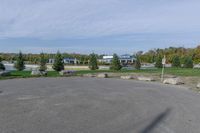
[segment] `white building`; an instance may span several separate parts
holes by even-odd
[[[135,57],[128,54],[124,54],[124,55],[119,56],[119,59],[122,65],[133,64],[135,62],[136,58]],[[103,58],[99,60],[99,62],[110,63],[112,62],[113,56],[103,56]]]
[[[80,61],[75,58],[64,58],[63,60],[64,64],[78,64],[79,62]],[[49,59],[48,62],[49,64],[53,64],[55,61],[55,59]]]
[[[75,58],[64,58],[63,61],[65,64],[78,64],[80,62]]]

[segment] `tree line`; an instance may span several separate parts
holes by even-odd
[[[196,64],[200,63],[200,45],[195,48],[191,48],[177,47],[172,47],[161,49],[156,49],[150,50],[146,52],[142,52],[142,51],[137,52],[140,56],[141,62],[146,63],[152,63],[156,62],[156,61],[159,56],[164,57],[165,54],[167,61],[167,63],[172,63],[175,57],[179,57],[180,63],[182,64],[186,63],[184,62],[190,58],[191,58],[194,63]]]
[[[18,70],[24,70],[25,68],[25,63],[28,64],[28,63],[35,64],[40,64],[40,70],[42,71],[46,70],[46,64],[50,58],[56,59],[53,65],[53,69],[57,71],[60,71],[64,69],[63,57],[64,58],[77,58],[81,64],[85,65],[89,65],[90,70],[94,70],[98,69],[98,65],[103,65],[97,60],[102,58],[104,56],[93,53],[89,55],[78,54],[72,53],[74,54],[62,53],[58,52],[55,54],[49,54],[45,53],[37,54],[22,54],[20,51],[19,54],[13,53],[0,53],[0,70],[5,70],[5,66],[3,65],[2,60],[13,62],[15,61],[15,68]],[[136,59],[135,64],[133,64],[136,69],[140,69],[141,65],[141,61],[143,63],[155,63],[155,67],[160,68],[162,67],[162,59],[165,55],[166,57],[166,62],[172,64],[172,67],[178,67],[193,68],[193,64],[196,63],[200,63],[200,45],[195,48],[173,47],[171,47],[163,49],[156,49],[145,52],[140,51],[135,54],[136,55]],[[110,65],[110,69],[113,70],[120,70],[122,67],[119,61],[119,57],[115,54],[114,53],[112,62]]]
[[[52,67],[55,71],[60,71],[64,70],[64,64],[63,60],[64,56],[58,51],[54,58],[55,60]],[[19,54],[15,56],[16,62],[15,60],[14,67],[19,71],[23,71],[25,68],[25,56],[21,53],[23,52],[19,52]],[[93,53],[89,55],[88,65],[91,70],[95,70],[99,69],[98,64],[99,66],[98,59],[97,61],[98,55]],[[117,54],[114,54],[113,57],[110,67],[110,70],[112,70],[116,71],[121,70],[122,66],[120,62],[119,58]],[[47,70],[47,66],[46,66],[48,59],[46,58],[44,53],[41,53],[39,57],[39,71],[45,71]],[[0,55],[0,71],[5,70],[5,67],[2,62],[2,58]],[[139,57],[137,57],[136,66],[135,64],[136,69],[140,69],[141,64],[140,63]]]
[[[181,64],[184,64],[185,59],[189,57],[190,57],[195,64],[196,64],[200,63],[200,45],[195,48],[174,47],[172,47],[161,49],[153,49],[146,52],[140,51],[139,50],[136,54],[139,56],[142,63],[155,63],[158,56],[159,56],[163,57],[165,54],[167,61],[167,63],[172,63],[174,57],[177,56],[181,59],[180,60]],[[88,60],[89,62],[90,55],[84,54],[70,53],[72,54],[66,53],[62,53],[62,57],[65,58],[75,58],[81,62],[79,63],[85,65],[89,63]],[[40,58],[40,54],[34,54],[28,53],[30,54],[23,54],[24,60],[28,65],[28,63],[33,64],[39,64]],[[17,55],[19,54],[13,53],[0,53],[1,59],[7,61],[13,62],[17,60]],[[56,54],[54,54],[44,53],[44,57],[47,59],[55,58]],[[101,55],[95,54],[97,58],[97,59],[101,59],[104,55],[103,54]]]

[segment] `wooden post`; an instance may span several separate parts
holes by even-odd
[[[164,80],[164,71],[166,62],[166,58],[164,54],[164,58],[162,60],[162,65],[163,65],[161,78],[161,82],[165,81]]]

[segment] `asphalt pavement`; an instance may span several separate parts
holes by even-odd
[[[194,92],[180,86],[172,86],[149,82],[143,82],[131,80],[113,79],[90,78],[72,77],[66,78],[40,78],[20,79],[4,80],[0,81],[0,133],[200,133],[200,97],[199,93]]]

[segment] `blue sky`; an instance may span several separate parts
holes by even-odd
[[[200,19],[199,14],[200,4],[200,0],[0,0],[0,52],[18,52],[18,51],[38,53],[42,51],[47,52],[55,52],[59,49],[61,52],[78,53],[89,53],[94,52],[103,54],[120,53],[132,53],[140,50],[144,51],[155,48],[162,48],[172,46],[196,47],[200,42]]]

